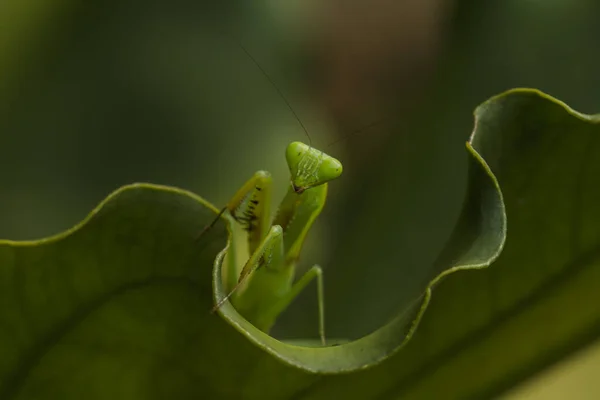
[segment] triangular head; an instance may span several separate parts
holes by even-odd
[[[291,182],[296,193],[300,193],[313,187],[318,186],[337,178],[341,175],[343,169],[340,161],[314,148],[300,142],[293,142],[287,147],[286,154],[286,158],[291,174]]]

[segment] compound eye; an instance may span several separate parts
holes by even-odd
[[[295,175],[299,163],[302,159],[306,152],[309,151],[310,147],[300,142],[293,142],[288,145],[286,152],[286,159],[292,175]]]
[[[342,174],[343,168],[341,162],[334,158],[330,156],[323,154],[324,158],[323,162],[320,167],[318,173],[320,180],[326,182],[338,178]]]

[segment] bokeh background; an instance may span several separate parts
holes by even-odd
[[[199,1],[113,2],[56,0],[5,0],[0,7],[0,238],[33,239],[60,232],[81,220],[102,199],[119,186],[134,182],[150,182],[188,188],[220,207],[255,170],[266,169],[274,175],[276,198],[282,198],[289,180],[283,152],[289,140],[304,140],[342,160],[345,168],[343,178],[331,184],[327,208],[312,231],[301,262],[304,269],[317,262],[325,268],[328,336],[355,338],[370,332],[417,299],[430,277],[427,271],[457,220],[465,188],[466,154],[463,147],[472,129],[472,109],[487,98],[512,87],[536,87],[587,113],[600,112],[600,53],[594,51],[600,32],[600,3],[594,0],[496,1],[453,0]],[[314,290],[307,290],[280,320],[275,334],[284,338],[316,336],[316,302]],[[310,139],[276,90],[280,89],[309,132]],[[585,364],[600,368],[600,355],[571,365],[570,371]],[[537,391],[530,389],[507,395],[511,398],[535,398]],[[600,388],[593,378],[579,386]]]

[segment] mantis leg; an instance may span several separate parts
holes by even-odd
[[[240,188],[228,203],[218,214],[212,222],[203,228],[197,237],[200,237],[207,231],[212,228],[227,210],[235,220],[242,225],[244,229],[248,232],[248,240],[250,253],[254,252],[260,243],[267,234],[270,223],[270,207],[272,179],[270,174],[265,171],[258,171]]]
[[[301,278],[297,280],[285,296],[284,296],[269,310],[269,314],[274,315],[274,319],[291,304],[291,303],[305,288],[315,277],[317,281],[317,290],[319,323],[319,335],[323,346],[326,346],[325,333],[324,297],[324,291],[323,276],[321,267],[317,265],[313,265]]]
[[[285,255],[283,245],[283,229],[278,225],[274,225],[243,267],[238,280],[228,296],[223,299],[220,303],[231,297],[233,304],[239,313],[259,329],[267,332],[273,324],[277,315],[270,312],[275,304],[289,292],[294,272],[292,268],[285,268]]]
[[[213,221],[209,224],[199,233],[198,238],[212,228],[223,215],[226,211],[247,232],[248,248],[250,254],[254,253],[261,242],[266,236],[268,232],[270,224],[270,208],[272,179],[269,173],[264,171],[258,171],[239,189],[228,203],[218,214]],[[228,256],[227,268],[223,272],[226,290],[230,290],[236,286],[239,271],[237,269],[236,256],[239,252],[240,245],[238,241],[234,240],[231,244]]]

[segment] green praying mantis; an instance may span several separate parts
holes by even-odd
[[[286,159],[291,175],[290,186],[276,213],[275,218],[271,219],[271,194],[272,180],[269,172],[257,171],[238,191],[212,222],[201,231],[200,237],[226,213],[245,230],[249,256],[239,274],[235,262],[228,262],[223,272],[224,286],[228,294],[214,306],[213,313],[229,299],[240,314],[256,327],[264,332],[268,333],[278,317],[312,280],[316,278],[317,287],[320,341],[322,345],[326,345],[325,334],[323,280],[321,266],[315,265],[295,281],[296,267],[306,236],[325,204],[328,188],[328,182],[339,177],[343,169],[340,161],[302,142],[293,142],[287,146]],[[254,63],[278,93],[311,141],[306,128],[287,99],[252,55],[240,44],[241,48]],[[244,239],[232,234],[232,240],[228,252],[237,252],[242,244],[238,242]]]
[[[277,211],[275,218],[271,221],[271,175],[265,171],[258,171],[241,187],[217,217],[226,212],[247,232],[247,243],[250,256],[238,275],[233,263],[226,264],[229,269],[223,273],[225,287],[229,292],[215,307],[213,311],[230,299],[237,311],[257,328],[268,333],[278,317],[307,285],[316,277],[318,294],[319,332],[321,343],[325,345],[323,283],[321,268],[316,264],[295,282],[295,270],[305,238],[314,222],[323,209],[327,195],[328,183],[342,174],[342,164],[336,159],[302,142],[293,142],[286,149],[286,159],[291,175],[291,184]],[[231,246],[234,251],[241,246],[234,235]],[[215,224],[216,220],[203,231]]]

